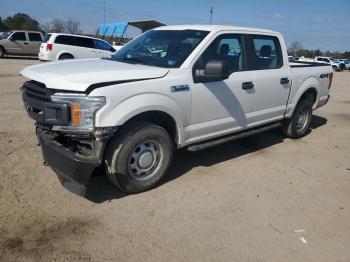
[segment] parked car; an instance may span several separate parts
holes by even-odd
[[[344,63],[345,65],[345,69],[350,70],[350,59],[345,59]]]
[[[289,62],[292,62],[299,61],[299,57],[295,56],[288,56]]]
[[[23,101],[30,117],[36,121],[36,131],[42,150],[44,161],[54,170],[65,187],[80,195],[84,195],[89,178],[95,169],[103,166],[111,182],[122,190],[131,193],[138,193],[156,186],[166,174],[171,165],[174,150],[181,148],[196,151],[280,127],[288,138],[298,139],[308,134],[313,110],[327,104],[334,71],[329,64],[300,62],[289,63],[284,39],[280,33],[268,30],[226,26],[202,25],[181,25],[160,27],[146,32],[130,42],[108,59],[92,59],[36,65],[24,69],[20,74],[31,79],[23,84]]]
[[[98,58],[107,57],[113,54],[116,50],[107,42],[103,40],[96,38],[85,36],[68,34],[56,33],[50,33],[45,35],[45,37],[40,47],[39,58],[40,60],[45,61],[72,59]]]
[[[38,54],[41,42],[43,38],[43,34],[41,32],[31,31],[14,31],[3,35],[4,38],[0,38],[0,59],[5,55],[18,55],[33,56]]]
[[[350,59],[338,59],[336,60],[340,63],[344,63],[344,69],[345,69],[349,70],[350,68]]]
[[[324,63],[331,64],[332,67],[334,71],[340,71],[344,69],[345,67],[345,63],[336,59],[333,59],[329,57],[317,57],[316,56],[315,61],[319,63]]]

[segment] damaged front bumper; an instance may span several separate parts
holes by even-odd
[[[86,186],[94,170],[102,164],[102,155],[101,153],[94,157],[81,156],[71,150],[64,145],[58,142],[55,137],[44,132],[40,132],[38,135],[38,139],[42,149],[43,158],[46,165],[50,166],[54,170],[63,186],[73,193],[82,196],[84,196],[86,192]]]
[[[74,134],[67,134],[37,129],[37,135],[42,151],[44,163],[52,168],[52,169],[57,175],[62,185],[71,192],[81,196],[85,196],[88,182],[95,169],[101,166],[103,162],[103,153],[109,138],[114,132],[114,128],[109,128],[108,135],[106,131],[103,138],[96,140],[96,137],[87,135],[86,137],[76,137],[78,136],[70,137]]]
[[[86,192],[86,186],[95,169],[101,166],[103,161],[103,153],[108,140],[115,132],[117,128],[111,127],[96,128],[87,132],[80,130],[69,131],[55,130],[55,126],[66,126],[70,125],[72,112],[69,104],[52,101],[51,97],[57,90],[47,89],[44,84],[33,81],[27,81],[22,88],[22,95],[25,107],[28,114],[35,121],[37,136],[42,149],[44,163],[52,168],[56,173],[62,185],[72,192],[81,196],[84,196]]]

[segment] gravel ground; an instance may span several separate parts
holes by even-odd
[[[305,138],[295,141],[283,138],[278,130],[195,153],[181,151],[176,154],[175,163],[165,182],[159,187],[151,191],[135,195],[125,195],[114,188],[103,175],[93,178],[89,186],[87,199],[72,194],[62,187],[50,168],[43,166],[40,148],[36,146],[33,122],[27,117],[23,107],[19,88],[25,79],[18,75],[20,69],[39,62],[34,59],[0,59],[0,261],[217,261],[246,261],[250,262],[277,261],[350,261],[350,138],[350,72],[335,73],[330,102],[324,107],[315,111],[312,123],[312,132]]]

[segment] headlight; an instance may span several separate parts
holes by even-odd
[[[94,122],[95,114],[105,103],[105,97],[92,97],[81,95],[82,96],[76,95],[56,95],[51,95],[51,101],[61,103],[66,103],[70,104],[71,114],[71,125],[67,126],[53,126],[51,130],[60,131],[78,131],[89,132],[93,131],[94,127]]]

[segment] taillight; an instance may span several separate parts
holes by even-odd
[[[331,87],[332,82],[333,78],[333,73],[329,73],[328,78],[329,78],[329,82],[328,89],[332,88]]]
[[[47,44],[46,47],[46,51],[52,51],[53,47],[53,44]]]

